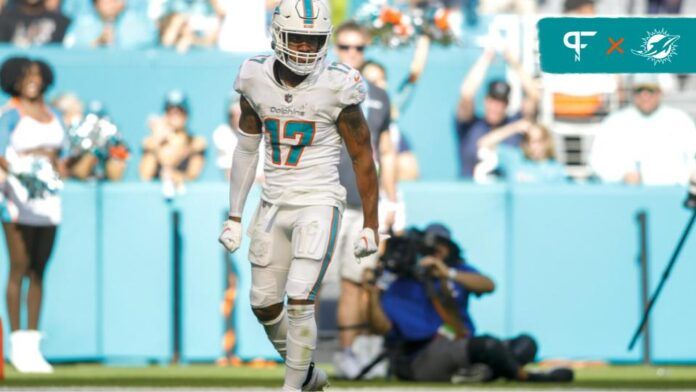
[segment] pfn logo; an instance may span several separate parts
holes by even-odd
[[[596,35],[597,31],[572,31],[565,34],[563,40],[565,46],[575,51],[575,61],[578,62],[581,60],[581,50],[587,47],[589,45],[581,42],[582,38],[580,37],[591,37]]]

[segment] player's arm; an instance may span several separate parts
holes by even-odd
[[[356,180],[362,203],[364,218],[364,228],[370,228],[374,234],[374,244],[378,242],[377,232],[378,228],[378,180],[374,162],[369,129],[361,108],[357,105],[349,105],[343,109],[338,117],[337,126],[339,132],[343,139],[352,161],[354,171],[356,175]]]
[[[237,132],[238,142],[233,155],[233,159],[230,177],[230,218],[240,223],[240,221],[247,195],[254,181],[258,160],[258,147],[261,140],[262,130],[262,122],[246,98],[243,95],[240,100],[241,114],[239,125],[242,132]]]
[[[225,223],[219,240],[230,252],[234,252],[239,246],[241,242],[241,217],[247,196],[254,181],[258,160],[258,152],[262,134],[262,121],[243,95],[240,100],[241,109],[240,126],[241,131],[237,132],[238,142],[234,152],[230,177],[230,209],[229,218]]]

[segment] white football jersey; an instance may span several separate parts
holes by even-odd
[[[336,124],[339,115],[345,107],[361,103],[365,98],[367,88],[359,72],[346,65],[338,63],[323,63],[299,85],[293,88],[284,86],[277,81],[273,73],[274,56],[257,56],[247,60],[242,64],[234,86],[235,90],[247,99],[263,123],[265,143],[264,183],[262,199],[273,204],[284,205],[331,205],[343,208],[345,201],[345,190],[339,183],[338,166],[342,143]]]

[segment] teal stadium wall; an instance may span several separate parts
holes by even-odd
[[[638,252],[638,230],[634,214],[643,209],[649,213],[650,286],[655,285],[689,214],[680,207],[684,191],[680,188],[638,188],[618,186],[538,186],[512,187],[502,184],[483,186],[460,182],[427,182],[403,184],[409,224],[422,225],[437,220],[449,225],[464,248],[469,262],[493,277],[497,284],[496,293],[472,301],[472,311],[480,331],[506,337],[527,331],[540,338],[542,358],[597,358],[623,362],[639,361],[640,350],[630,353],[625,348],[640,314]],[[105,185],[70,183],[64,191],[65,218],[48,272],[42,327],[46,334],[45,354],[54,361],[98,360],[113,363],[168,362],[172,356],[173,317],[172,242],[171,211],[181,213],[182,257],[182,360],[186,362],[211,361],[220,356],[223,324],[220,308],[224,286],[224,255],[216,239],[227,201],[227,185],[219,181],[190,184],[187,194],[170,204],[162,199],[158,185],[131,182]],[[696,272],[696,238],[691,237],[653,316],[653,359],[662,362],[694,362],[696,346],[689,334],[696,326],[696,314],[689,311],[696,293],[692,280]],[[250,269],[247,260],[248,238],[234,259],[239,275],[239,293],[235,313],[239,355],[245,359],[275,356],[251,312],[248,300]],[[3,243],[0,255],[0,291],[6,286],[8,260]],[[259,193],[254,189],[243,221],[248,222]],[[7,334],[7,315],[2,304],[2,316]]]
[[[172,256],[171,211],[181,211],[183,284],[182,357],[183,361],[211,361],[220,356],[223,324],[219,309],[224,282],[222,252],[216,240],[227,198],[227,186],[212,162],[213,150],[201,181],[189,185],[187,193],[174,203],[164,203],[158,184],[143,184],[136,181],[140,141],[146,134],[146,116],[160,111],[164,94],[173,87],[187,91],[192,107],[192,130],[207,137],[224,118],[225,100],[244,55],[201,51],[182,56],[168,51],[67,51],[51,47],[28,53],[49,60],[56,68],[57,82],[52,92],[75,91],[83,98],[103,100],[134,150],[125,183],[115,184],[68,183],[64,193],[65,218],[48,272],[42,328],[46,333],[46,355],[55,361],[100,360],[111,362],[168,362],[172,355]],[[642,208],[650,213],[651,285],[655,285],[688,215],[680,206],[685,191],[680,188],[638,188],[618,186],[566,186],[510,187],[504,184],[481,186],[455,181],[457,168],[452,116],[461,79],[478,54],[479,50],[434,48],[409,110],[401,119],[402,130],[410,137],[426,181],[402,185],[410,225],[439,220],[449,225],[465,248],[469,261],[494,278],[499,287],[495,294],[473,301],[473,311],[481,331],[507,336],[525,331],[535,334],[542,343],[542,357],[599,358],[620,361],[637,361],[641,353],[624,350],[640,314],[635,213]],[[653,357],[659,361],[695,362],[696,344],[689,336],[696,326],[696,313],[688,311],[696,292],[692,280],[696,273],[696,238],[691,238],[655,312],[653,322]],[[236,313],[239,355],[245,358],[274,355],[248,306],[249,273],[246,241],[234,261],[241,276]],[[405,49],[368,54],[386,64],[392,87],[406,75],[411,53]],[[7,276],[7,258],[4,243],[0,244],[0,292],[4,292]],[[23,51],[0,49],[0,59]],[[488,77],[502,74],[503,66],[498,62]],[[2,317],[8,330],[3,300]],[[244,220],[254,211],[250,205]],[[256,189],[250,200],[259,197]]]

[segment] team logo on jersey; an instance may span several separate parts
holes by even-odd
[[[293,95],[291,94],[285,94],[284,98],[286,103],[292,103],[293,99]]]
[[[298,109],[293,107],[270,107],[270,113],[274,114],[286,116],[299,116],[301,117],[306,115],[306,111],[304,106]]]
[[[670,35],[666,30],[662,29],[663,30],[655,30],[651,32],[647,32],[647,37],[643,38],[643,42],[640,50],[632,50],[633,54],[644,57],[653,62],[654,65],[671,61],[671,58],[677,54],[677,48],[676,41],[680,39],[680,35]]]

